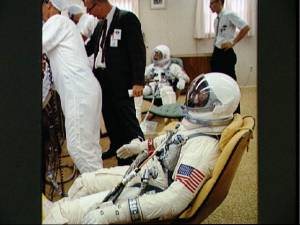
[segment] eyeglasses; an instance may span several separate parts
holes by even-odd
[[[97,4],[95,3],[89,8],[87,8],[87,13],[90,13],[92,10]]]

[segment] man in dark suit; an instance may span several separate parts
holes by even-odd
[[[139,125],[136,115],[134,103],[134,99],[129,97],[128,90],[132,89],[133,96],[136,97],[143,95],[144,79],[144,75],[146,63],[146,52],[140,22],[136,16],[132,13],[127,11],[121,10],[116,7],[111,5],[108,0],[83,0],[88,12],[98,18],[100,21],[96,27],[92,36],[86,47],[88,55],[94,54],[94,73],[101,85],[103,94],[103,116],[107,131],[111,142],[110,149],[107,153],[103,155],[104,159],[114,155],[117,149],[123,145],[128,143],[135,138],[144,138],[143,133]],[[131,159],[127,160],[118,159],[118,165],[125,165],[131,163]]]

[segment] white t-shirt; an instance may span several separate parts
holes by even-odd
[[[219,48],[220,48],[223,43],[229,42],[233,42],[235,34],[236,28],[236,27],[241,30],[242,29],[246,26],[247,26],[247,23],[243,20],[235,13],[231,11],[228,11],[223,9],[219,14],[217,18],[214,21],[214,25],[216,36],[214,45]],[[218,19],[220,20],[219,23],[219,27],[218,24]],[[218,26],[218,31],[217,29]]]

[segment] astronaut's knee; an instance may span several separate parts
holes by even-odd
[[[76,199],[85,196],[89,194],[87,187],[85,186],[83,181],[82,176],[79,176],[73,183],[68,192],[68,197],[71,199]]]
[[[68,224],[69,222],[69,220],[63,216],[61,210],[60,205],[55,203],[51,209],[47,213],[43,222],[43,224]]]

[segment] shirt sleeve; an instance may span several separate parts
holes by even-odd
[[[51,18],[49,18],[47,22],[43,25],[42,32],[42,45],[43,53],[47,53],[59,45],[62,41],[67,36],[68,32],[67,25],[63,18],[60,16],[54,16]]]
[[[237,28],[241,30],[242,29],[246,26],[249,25],[235,13],[234,12],[230,12],[228,15],[228,17],[232,24],[234,24]]]

